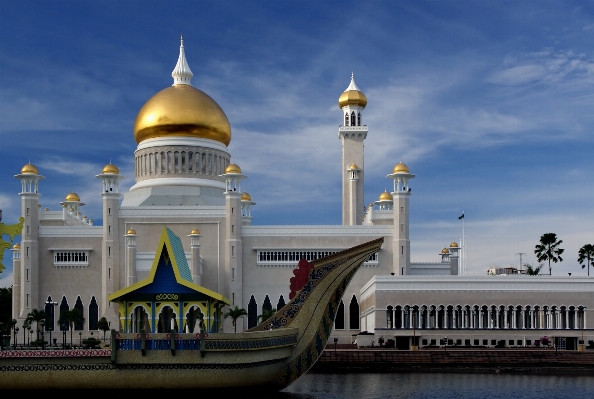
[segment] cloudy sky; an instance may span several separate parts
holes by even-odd
[[[565,261],[553,268],[554,273],[586,274],[577,263],[577,250],[594,239],[594,2],[540,1],[398,1],[282,2],[196,1],[190,2],[42,1],[0,2],[0,209],[4,210],[3,223],[12,224],[18,219],[20,182],[12,177],[30,160],[46,178],[40,185],[42,206],[56,210],[66,194],[74,189],[86,204],[84,211],[91,219],[100,220],[100,181],[94,177],[111,158],[126,177],[124,191],[133,184],[133,122],[140,107],[156,92],[172,84],[171,73],[178,57],[180,33],[184,35],[187,58],[194,75],[193,84],[218,101],[230,120],[233,136],[229,151],[248,177],[242,186],[258,204],[253,210],[254,224],[340,224],[340,144],[336,130],[342,119],[336,100],[349,84],[351,72],[369,101],[362,120],[370,127],[365,144],[365,202],[372,202],[390,183],[385,177],[399,160],[406,163],[417,177],[412,181],[411,214],[412,261],[437,261],[441,247],[462,237],[462,226],[458,218],[465,211],[469,273],[484,274],[488,267],[519,264],[518,252],[527,253],[526,262],[537,263],[532,250],[543,233],[554,232],[564,241]],[[11,283],[10,253],[5,254],[0,286]]]

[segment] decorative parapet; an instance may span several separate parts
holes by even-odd
[[[96,237],[103,238],[103,230],[102,226],[85,226],[39,226],[39,237],[78,237],[82,236],[87,237]]]
[[[305,225],[301,226],[289,225],[280,225],[278,226],[244,226],[242,230],[242,236],[287,236],[291,237],[296,236],[338,236],[369,237],[374,238],[394,235],[392,226],[355,225],[353,226],[331,225]]]
[[[85,357],[111,357],[111,349],[88,349],[66,350],[45,350],[37,349],[35,350],[10,350],[0,351],[0,358],[62,358]]]

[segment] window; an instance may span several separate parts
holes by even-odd
[[[108,250],[108,257],[111,257],[111,248],[109,245]]]
[[[488,340],[487,339],[483,339],[483,345],[486,346],[488,345]]]
[[[345,327],[344,312],[344,304],[341,299],[341,301],[337,310],[336,316],[335,319],[335,329],[344,329]]]
[[[423,346],[427,346],[428,342],[428,340],[426,339],[422,339],[422,341],[421,341]]]
[[[349,117],[348,113],[345,113],[345,123],[344,121],[345,126],[349,126]]]
[[[479,339],[474,339],[474,345],[479,345]]]
[[[232,293],[232,305],[235,305],[235,293]]]
[[[465,342],[465,346],[470,346],[470,339],[466,339]]]
[[[258,324],[257,321],[258,319],[257,304],[253,295],[252,295],[248,304],[248,328],[250,328],[254,327]]]
[[[231,213],[233,216],[234,212],[234,207],[232,207],[231,209]]]
[[[26,281],[29,281],[29,270],[27,267],[26,272]]]
[[[497,341],[493,339],[491,341],[491,345],[493,346],[497,345]]]
[[[509,340],[509,345],[512,346],[514,345],[514,340]]]
[[[89,250],[54,250],[54,267],[88,267],[88,254]]]
[[[26,307],[29,308],[29,294],[26,294]]]
[[[404,255],[404,246],[401,246],[401,255]]]
[[[231,234],[235,234],[235,231],[233,223],[231,226]]]
[[[235,268],[232,268],[232,280],[235,280]]]
[[[235,257],[235,246],[232,246],[231,249],[231,256],[234,257]]]
[[[353,295],[349,307],[349,328],[352,329],[359,329],[359,306],[355,295]]]
[[[89,323],[88,321],[89,330],[98,330],[98,305],[95,296],[93,296],[90,303],[89,308]]]
[[[75,304],[74,309],[77,310],[80,316],[84,317],[84,307],[81,300],[80,296],[78,296]],[[74,323],[74,330],[83,330],[83,323],[80,318]]]
[[[361,116],[360,111],[357,116],[357,126],[361,126]]]
[[[108,208],[108,215],[111,215],[111,208]]]
[[[350,125],[352,126],[356,126],[356,117],[354,111],[351,114],[351,118]]]
[[[27,245],[26,250],[26,257],[29,258],[29,248]]]
[[[522,340],[517,340],[517,344],[518,346],[522,346]]]
[[[108,234],[111,234],[111,227],[112,226],[108,225]]]
[[[111,268],[108,268],[108,279],[111,280]]]
[[[30,208],[26,208],[26,215],[28,216],[30,213]]]

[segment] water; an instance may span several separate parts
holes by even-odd
[[[441,398],[470,399],[491,398],[496,399],[521,398],[594,398],[594,376],[547,375],[469,374],[412,373],[408,374],[395,373],[343,374],[316,374],[310,373],[300,378],[297,382],[271,398],[296,399],[322,398],[327,399],[407,398],[414,399]]]

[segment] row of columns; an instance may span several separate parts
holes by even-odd
[[[388,307],[387,312],[387,328],[413,328],[413,323],[417,329],[432,329],[436,328],[459,329],[483,329],[487,328],[496,329],[577,329],[586,327],[586,317],[583,307],[568,306],[563,309],[559,308],[552,309],[548,307],[541,309],[522,309],[506,307],[470,308],[455,308],[450,311],[446,308],[440,309],[436,308],[412,309],[407,310],[403,307],[400,309]]]
[[[221,175],[229,163],[229,159],[221,155],[205,152],[204,153],[188,151],[160,151],[137,155],[136,160],[136,178],[150,175],[161,174],[169,174],[182,173],[187,174],[191,173],[198,174],[207,174],[215,176]]]

